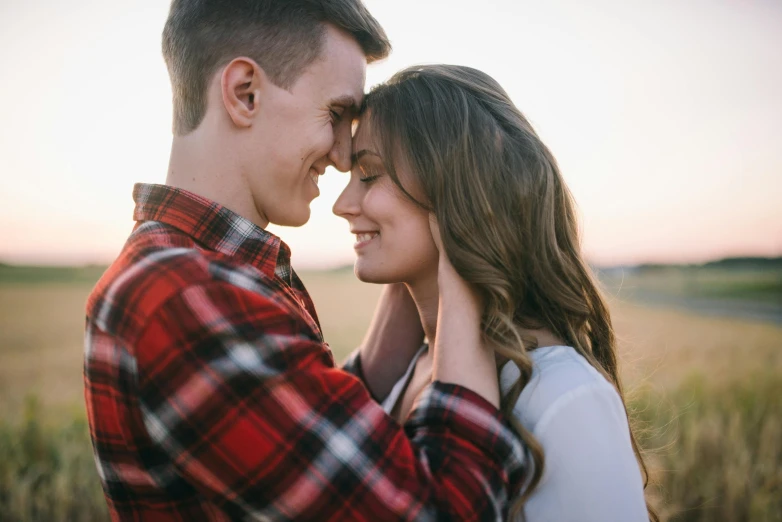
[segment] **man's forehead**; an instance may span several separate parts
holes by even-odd
[[[330,91],[331,97],[348,103],[340,103],[357,111],[362,102],[366,75],[367,61],[362,49],[354,38],[327,24],[327,34],[325,44],[320,57],[312,67],[317,82],[324,86],[325,91]]]

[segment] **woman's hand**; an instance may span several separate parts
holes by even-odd
[[[436,340],[434,344],[434,358],[433,379],[460,385],[473,390],[498,408],[500,399],[494,352],[483,345],[483,338],[481,327],[482,304],[480,298],[470,284],[461,277],[451,263],[444,249],[437,219],[430,213],[430,227],[434,241],[440,253],[438,268],[439,301]]]
[[[436,217],[433,212],[429,212],[429,222],[430,230],[434,242],[436,247],[442,256],[443,250],[442,238],[440,232],[439,225]]]
[[[433,213],[429,213],[429,220],[430,229],[434,243],[439,252],[438,275],[438,284],[441,295],[445,293],[449,295],[453,294],[467,300],[471,306],[471,317],[476,316],[479,323],[483,307],[481,298],[471,285],[460,276],[452,264],[443,246],[442,238],[437,220]]]

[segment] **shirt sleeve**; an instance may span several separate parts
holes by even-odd
[[[361,364],[360,349],[356,347],[353,351],[343,363],[342,366],[343,371],[347,372],[353,375],[362,381],[366,386],[366,381],[363,372]]]
[[[509,491],[520,483],[524,456],[519,442],[494,406],[466,388],[435,381],[427,390],[404,428],[387,416],[356,377],[334,367],[331,354],[292,309],[273,295],[261,295],[219,281],[191,287],[166,302],[153,316],[136,347],[139,412],[156,453],[165,457],[158,470],[162,477],[169,472],[182,477],[205,498],[221,506],[232,518],[267,520],[504,520]]]
[[[619,396],[609,385],[589,385],[575,389],[555,402],[542,417],[534,432],[543,449],[545,462],[544,474],[540,483],[525,505],[526,521],[531,522],[561,522],[648,521],[641,474],[630,440],[627,418]]]
[[[383,403],[383,399],[378,398],[372,391],[367,381],[363,371],[360,348],[356,348],[347,358],[342,365],[342,370],[354,376],[361,381],[372,399],[381,404]]]

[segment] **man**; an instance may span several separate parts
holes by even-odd
[[[329,347],[324,343],[312,301],[290,265],[289,248],[264,229],[269,223],[298,226],[309,220],[309,202],[318,195],[317,180],[329,165],[346,172],[350,167],[351,123],[362,99],[366,63],[383,57],[391,50],[383,31],[358,0],[174,0],[163,34],[163,50],[172,80],[174,99],[174,137],[166,185],[137,185],[134,190],[136,226],[119,256],[94,289],[87,304],[85,351],[85,394],[96,462],[113,520],[477,520],[501,518],[510,483],[520,477],[522,450],[497,410],[498,392],[475,386],[476,360],[487,361],[484,351],[463,344],[476,333],[461,334],[464,295],[455,292],[439,326],[450,332],[452,356],[443,356],[438,379],[420,401],[404,429],[383,413],[361,381],[361,354],[351,359],[350,372],[335,368]],[[388,322],[376,326],[365,355],[377,363]],[[402,301],[392,296],[384,302],[390,311]]]

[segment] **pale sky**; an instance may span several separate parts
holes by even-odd
[[[608,265],[654,261],[695,262],[730,255],[782,255],[782,1],[670,0],[657,1],[597,0],[498,1],[366,0],[367,6],[385,28],[395,48],[389,60],[368,68],[367,89],[410,64],[439,62],[468,65],[488,72],[503,85],[554,153],[579,205],[585,248],[591,262]],[[168,9],[167,0],[102,1],[0,0],[0,261],[58,264],[112,261],[132,228],[132,185],[138,181],[164,183],[171,139],[171,90],[160,50],[160,35]],[[351,264],[354,256],[347,223],[331,214],[331,207],[348,176],[333,170],[320,180],[321,196],[313,202],[311,222],[299,229],[269,227],[292,246],[294,266],[306,268]]]

